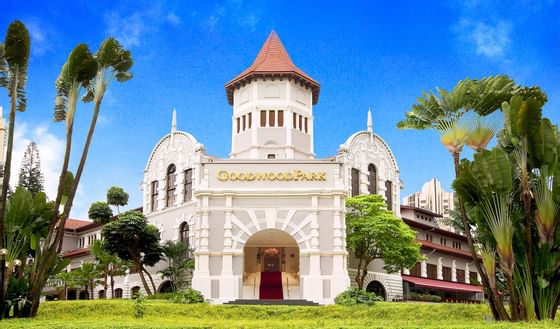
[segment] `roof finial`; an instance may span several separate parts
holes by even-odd
[[[172,133],[176,133],[176,111],[174,107],[172,117],[172,127],[171,131]]]
[[[371,108],[369,108],[368,111],[367,124],[367,128],[368,132],[373,133],[372,117]]]

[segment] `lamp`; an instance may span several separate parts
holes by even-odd
[[[5,277],[4,277],[6,270],[6,256],[8,252],[8,250],[4,248],[0,249],[0,320],[3,318],[5,301],[4,291],[3,286],[4,288],[4,283]]]

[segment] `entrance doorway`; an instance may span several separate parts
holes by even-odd
[[[299,248],[294,238],[287,233],[283,231],[275,229],[268,229],[257,232],[249,238],[244,247],[244,265],[243,288],[242,298],[247,299],[298,299],[300,296],[299,285]]]

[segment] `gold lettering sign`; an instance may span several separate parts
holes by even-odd
[[[217,172],[216,178],[220,181],[326,181],[326,172],[306,172],[301,170],[297,170],[282,172],[231,172],[223,170]]]

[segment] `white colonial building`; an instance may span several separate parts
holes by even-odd
[[[320,84],[294,65],[276,33],[272,32],[251,66],[225,85],[228,102],[232,107],[232,136],[230,157],[224,159],[211,156],[197,139],[189,133],[178,130],[174,111],[171,131],[157,142],[147,162],[141,187],[143,198],[142,208],[151,223],[160,229],[163,240],[185,240],[189,245],[196,263],[191,285],[214,303],[253,299],[294,299],[311,301],[322,304],[332,303],[335,297],[350,286],[355,274],[345,240],[345,199],[350,196],[377,193],[385,196],[389,209],[400,217],[400,191],[402,187],[397,162],[387,143],[373,131],[371,113],[368,113],[367,129],[353,134],[341,145],[334,156],[326,159],[316,159],[314,151],[314,118],[313,107],[319,100]],[[403,280],[400,273],[386,273],[380,260],[371,264],[366,284],[388,300],[403,299]],[[67,247],[69,257],[85,257],[85,250],[94,238],[81,240],[79,232],[83,231],[99,238],[99,227],[80,229],[78,224],[72,233],[80,243],[77,250]],[[142,288],[137,274],[129,274],[115,282],[120,296],[125,297]],[[163,265],[151,269],[160,288],[166,284],[156,273]]]

